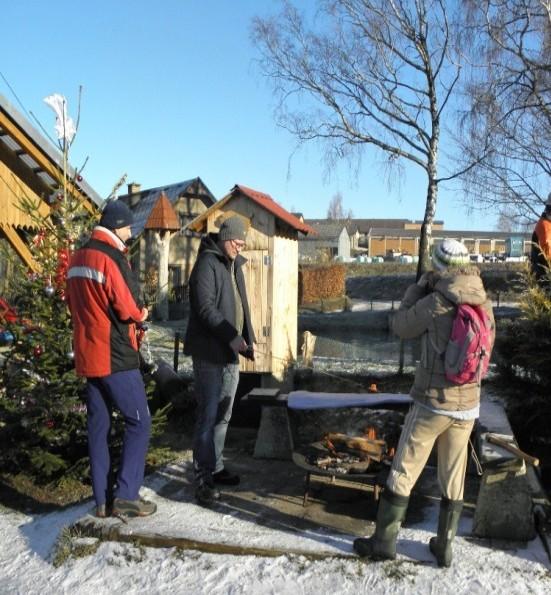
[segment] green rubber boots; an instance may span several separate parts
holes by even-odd
[[[396,494],[385,488],[380,500],[377,515],[375,534],[369,538],[358,538],[354,540],[353,547],[356,552],[359,556],[374,560],[395,559],[396,555],[396,542],[399,530],[406,514],[409,498]]]
[[[436,558],[439,567],[450,567],[452,560],[452,542],[456,535],[463,505],[463,500],[452,500],[442,497],[440,507],[437,536],[430,539],[429,546],[430,550]]]

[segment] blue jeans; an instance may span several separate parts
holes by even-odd
[[[151,422],[143,380],[138,369],[113,373],[105,377],[87,378],[86,394],[88,441],[93,493],[97,505],[103,504],[112,496],[135,501],[139,496],[139,490],[143,482],[144,469],[150,434]],[[111,461],[109,449],[109,438],[111,427],[111,417],[113,408],[119,410],[123,417],[125,426],[120,464],[114,494],[111,476]]]
[[[193,364],[195,388],[195,394],[197,402],[197,417],[193,445],[193,459],[196,478],[200,481],[210,478],[212,474],[220,471],[224,468],[223,459],[223,452],[228,425],[231,417],[234,399],[239,379],[239,364],[216,364],[199,359],[193,357]]]

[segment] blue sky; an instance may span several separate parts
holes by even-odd
[[[70,155],[73,166],[80,167],[88,156],[83,176],[100,195],[106,196],[123,173],[146,189],[200,176],[217,198],[224,196],[236,182],[268,193],[287,209],[302,211],[307,218],[325,217],[330,199],[338,192],[342,193],[345,210],[352,209],[355,217],[393,217],[423,219],[426,186],[423,172],[407,171],[400,184],[386,184],[381,166],[366,152],[359,175],[343,163],[328,175],[320,147],[314,144],[295,151],[295,138],[274,124],[274,95],[254,62],[257,55],[250,39],[251,18],[256,15],[265,16],[278,10],[276,0],[159,0],[156,4],[142,0],[59,0],[54,3],[38,0],[3,2],[0,47],[0,92],[21,111],[32,112],[53,137],[54,113],[42,102],[45,96],[59,92],[67,97],[70,116],[76,117],[79,84],[83,86],[80,127]],[[469,213],[457,194],[441,189],[435,218],[444,220],[447,229],[494,229],[494,217]]]

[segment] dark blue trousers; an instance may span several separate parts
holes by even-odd
[[[143,380],[138,369],[118,372],[104,377],[88,378],[86,391],[88,441],[93,493],[97,505],[104,504],[110,496],[131,500],[138,499],[139,490],[143,482],[144,469],[150,434],[151,422]],[[120,465],[114,490],[110,480],[111,472],[111,461],[109,449],[109,439],[113,407],[122,414],[125,425]]]

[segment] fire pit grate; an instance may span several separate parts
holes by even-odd
[[[295,464],[306,472],[303,500],[303,507],[307,504],[313,476],[330,476],[333,483],[337,479],[347,482],[355,482],[372,487],[375,500],[378,500],[381,489],[384,485],[389,472],[394,449],[388,449],[384,441],[374,439],[370,440],[359,437],[350,437],[344,434],[330,433],[323,440],[306,445],[294,450],[292,457]],[[364,450],[356,449],[351,446],[361,446]]]

